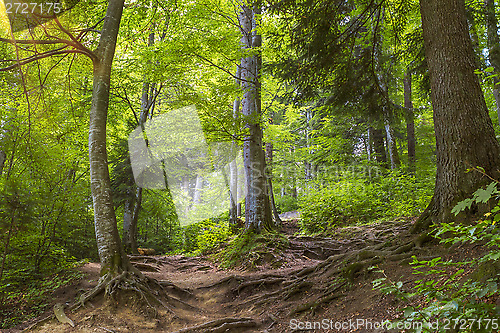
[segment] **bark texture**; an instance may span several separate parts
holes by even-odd
[[[95,228],[98,249],[101,265],[101,275],[109,274],[116,275],[131,266],[123,250],[118,232],[116,219],[111,192],[111,184],[109,175],[106,146],[106,125],[109,100],[111,70],[119,27],[125,0],[110,0],[108,6],[101,33],[99,45],[96,51],[97,59],[93,63],[93,93],[90,113],[89,134],[89,150],[91,185],[91,192],[93,201]]]
[[[425,52],[430,74],[431,96],[434,113],[434,123],[436,139],[437,169],[434,195],[430,204],[415,226],[414,232],[426,227],[432,222],[448,221],[453,206],[459,201],[469,196],[480,186],[490,181],[478,172],[465,173],[467,168],[479,166],[494,178],[499,176],[498,168],[500,160],[500,148],[495,135],[478,79],[474,72],[474,53],[468,30],[464,4],[463,0],[420,0]]]
[[[265,157],[262,140],[263,134],[260,122],[261,121],[260,84],[260,75],[261,59],[258,53],[243,58],[241,62],[241,77],[244,94],[241,104],[242,114],[244,115],[248,134],[244,141],[243,150],[244,165],[246,177],[247,194],[245,204],[245,230],[259,232],[265,229],[272,229],[272,220],[271,213],[267,191],[265,168]],[[255,10],[260,10],[257,3],[253,9],[242,3],[239,18],[240,27],[242,34],[242,42],[244,49],[251,50],[261,46],[261,36],[256,33]]]

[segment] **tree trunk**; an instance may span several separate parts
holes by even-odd
[[[431,97],[434,113],[434,124],[436,139],[437,171],[434,195],[428,207],[414,227],[413,231],[420,231],[433,222],[449,221],[452,207],[459,201],[469,196],[480,186],[490,181],[478,172],[465,172],[467,168],[479,166],[484,168],[485,172],[493,177],[498,178],[497,169],[500,163],[500,147],[496,139],[479,81],[474,72],[474,54],[469,34],[463,0],[420,0],[425,53],[430,75]]]
[[[498,23],[495,14],[495,0],[485,0],[486,23],[487,33],[487,40],[489,55],[489,61],[493,68],[495,74],[500,75],[500,39],[498,33]],[[498,77],[494,77],[493,81],[494,85],[493,90],[493,94],[495,99],[499,124],[500,124],[500,80]]]
[[[138,254],[137,245],[137,229],[138,217],[142,202],[142,188],[136,186],[132,186],[129,198],[126,200],[124,208],[123,225],[123,245],[126,252]],[[143,84],[141,96],[141,112],[138,121],[138,126],[141,126],[143,132],[145,132],[144,124],[148,118],[149,111],[152,107],[152,103],[154,98],[154,86],[145,80]],[[152,46],[154,43],[154,32],[151,32],[148,38],[148,46]],[[132,174],[132,182],[135,182]]]
[[[375,159],[381,166],[386,167],[387,167],[387,161],[385,148],[384,141],[384,134],[383,130],[379,129],[373,129],[372,127],[373,147],[374,151]]]
[[[400,167],[400,161],[396,143],[392,124],[393,120],[392,111],[385,107],[384,108],[385,128],[386,132],[387,148],[391,166],[391,170],[394,170]]]
[[[195,185],[193,197],[193,206],[194,206],[198,205],[201,201],[201,193],[203,186],[203,178],[199,175],[197,175]]]
[[[250,231],[261,232],[263,229],[272,229],[272,221],[267,193],[267,189],[265,171],[265,157],[263,149],[262,140],[263,133],[260,124],[261,117],[260,110],[260,58],[257,54],[243,58],[241,62],[242,66],[241,71],[242,87],[244,92],[244,96],[241,104],[242,112],[245,117],[246,127],[248,130],[248,136],[244,139],[243,149],[244,165],[246,177],[247,192],[245,206],[245,230]],[[242,44],[245,49],[250,49],[261,46],[261,39],[260,35],[251,33],[256,31],[254,25],[255,18],[253,10],[246,5],[242,3],[239,17],[240,27],[242,34]]]
[[[235,225],[237,222],[238,214],[237,209],[238,199],[238,170],[237,165],[235,160],[232,160],[229,166],[230,170],[230,212],[229,216],[231,225]]]
[[[237,153],[237,145],[236,140],[232,140],[232,160],[230,164],[230,216],[230,225],[237,225],[238,211],[238,202],[239,198],[238,193],[238,167],[236,161]],[[240,101],[239,97],[236,97],[233,104],[233,119],[236,125],[236,121],[239,116],[240,108]],[[239,65],[236,72],[236,84],[238,85],[241,83],[239,82],[241,75],[241,68]]]
[[[131,266],[123,250],[118,232],[113,202],[111,195],[111,184],[109,175],[106,146],[106,125],[109,102],[110,82],[112,63],[124,4],[124,0],[109,0],[106,16],[102,28],[100,41],[96,53],[98,60],[93,60],[93,89],[89,127],[89,151],[91,186],[91,191],[93,202],[95,227],[97,246],[101,264],[101,275],[109,274],[113,276],[124,270],[128,270]]]
[[[123,245],[125,252],[129,253],[133,250],[131,244],[131,228],[133,216],[134,204],[133,196],[132,198],[129,193],[128,195],[129,197],[125,201],[124,205],[123,220],[123,234],[122,239]]]
[[[407,137],[408,159],[408,168],[410,173],[414,174],[416,170],[415,168],[416,160],[416,153],[415,149],[416,143],[415,136],[414,113],[412,101],[412,88],[411,86],[412,82],[411,73],[406,72],[404,78],[404,102],[406,123]]]
[[[272,167],[273,165],[273,147],[272,143],[266,143],[266,147],[267,167],[266,169],[267,171],[268,187],[270,200],[270,203],[275,221],[275,225],[279,228],[281,227],[282,223],[281,219],[280,219],[278,211],[276,207],[274,196],[272,183],[273,173]]]
[[[143,188],[137,186],[134,203],[135,202],[131,223],[130,228],[130,246],[133,254],[138,254],[137,237],[137,229],[139,213],[142,206],[142,200]]]
[[[6,159],[6,153],[4,151],[0,151],[0,176],[2,175],[3,171],[4,164]]]

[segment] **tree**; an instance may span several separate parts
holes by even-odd
[[[5,152],[0,150],[0,176],[2,175],[3,171],[4,164],[6,159],[6,154]]]
[[[272,219],[267,186],[265,158],[262,139],[263,135],[261,124],[261,102],[260,98],[261,62],[260,48],[262,44],[260,35],[257,31],[257,22],[260,11],[260,2],[256,2],[253,9],[243,3],[239,17],[243,48],[246,53],[241,62],[241,78],[244,95],[241,104],[242,113],[245,118],[248,135],[244,140],[243,149],[244,166],[246,177],[247,194],[245,204],[245,230],[260,232],[265,229],[273,229]]]
[[[414,113],[412,99],[412,76],[411,72],[407,71],[404,77],[404,101],[406,124],[407,134],[408,156],[408,168],[411,173],[415,173],[415,168],[416,158],[415,147],[416,143],[415,134],[415,128]]]
[[[434,195],[429,205],[413,229],[418,232],[433,222],[445,221],[449,219],[452,207],[459,201],[469,196],[481,185],[487,182],[487,178],[476,172],[465,173],[468,168],[479,166],[484,169],[485,173],[493,177],[499,177],[500,147],[496,139],[479,81],[474,72],[474,54],[467,24],[464,0],[421,0],[420,4],[426,57],[429,69],[436,141],[437,170]]]

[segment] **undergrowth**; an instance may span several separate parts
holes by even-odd
[[[273,267],[280,267],[283,262],[279,254],[289,245],[289,240],[283,235],[277,232],[264,232],[260,234],[256,234],[251,231],[246,233],[242,233],[236,236],[229,241],[226,246],[213,256],[221,265],[224,268],[230,268],[240,266],[250,269],[256,269],[258,265],[269,264]]]
[[[391,281],[382,270],[377,270],[384,276],[373,281],[374,288],[386,294],[393,294],[406,304],[401,316],[402,320],[392,323],[396,325],[405,322],[421,323],[412,329],[416,332],[446,332],[450,331],[471,332],[497,332],[500,327],[500,307],[498,307],[500,276],[500,229],[497,223],[500,219],[500,204],[497,204],[491,211],[485,214],[483,218],[470,225],[455,223],[444,223],[434,228],[432,233],[441,243],[456,246],[467,243],[485,247],[489,250],[480,257],[467,261],[445,261],[440,257],[429,260],[420,260],[413,256],[413,273],[422,276],[412,288],[403,288],[403,281]],[[485,189],[478,189],[472,197],[459,202],[452,211],[456,215],[465,210],[471,208],[471,204],[485,204],[493,198],[498,202],[500,194],[497,188],[498,182],[494,181]]]
[[[315,234],[324,232],[338,227],[365,223],[380,220],[388,220],[400,217],[418,216],[425,208],[433,194],[432,177],[419,179],[399,171],[395,171],[377,179],[368,180],[363,178],[350,177],[317,185],[299,199],[301,215],[301,230],[307,234]]]
[[[14,286],[8,283],[0,286],[0,328],[8,328],[19,324],[29,319],[37,317],[46,310],[51,300],[50,295],[58,289],[73,283],[83,277],[83,273],[75,269],[87,261],[81,261],[70,268],[66,268],[44,278],[27,280],[23,284],[22,286],[18,285]]]

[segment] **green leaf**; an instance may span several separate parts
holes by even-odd
[[[455,216],[462,211],[463,211],[467,208],[470,208],[472,204],[473,200],[469,198],[466,199],[457,203],[455,207],[452,209],[452,213],[456,214],[455,215]]]
[[[485,296],[489,291],[489,289],[488,288],[484,288],[477,292],[476,296],[479,298],[481,298]]]
[[[412,307],[408,307],[404,309],[404,314],[405,318],[407,318],[412,314],[414,313],[414,308]]]
[[[399,281],[396,283],[396,287],[399,289],[403,286],[403,282]]]
[[[490,183],[486,189],[478,189],[474,194],[475,201],[478,202],[485,203],[489,201],[494,194],[498,193],[495,182],[491,183]]]

